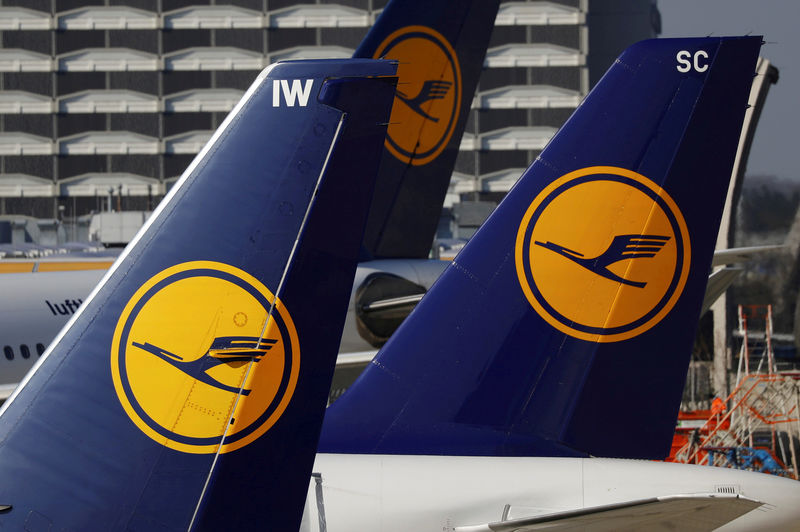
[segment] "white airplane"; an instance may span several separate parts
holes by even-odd
[[[378,530],[389,532],[415,530],[440,530],[449,532],[606,531],[788,531],[800,528],[800,487],[797,481],[751,472],[714,467],[646,461],[592,458],[502,457],[378,455],[318,454],[303,518],[302,531]]]
[[[732,165],[761,37],[646,40],[625,51],[349,390],[327,409],[303,521],[303,530],[435,530],[468,532],[554,530],[800,530],[800,482],[753,472],[657,462],[668,454]]]

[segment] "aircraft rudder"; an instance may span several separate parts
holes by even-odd
[[[435,432],[438,453],[445,433],[452,434],[451,452],[519,455],[556,452],[658,459],[677,411],[721,210],[761,38],[658,39],[641,43],[624,52],[459,255],[354,386],[330,407],[341,427],[324,426],[338,450],[358,448],[372,452],[405,447],[411,452],[432,452],[422,437],[406,438],[407,433]],[[459,427],[485,428],[482,450],[474,439],[467,450],[459,441]],[[346,435],[370,423],[371,441],[362,445]],[[345,425],[349,415],[358,420],[359,427]],[[380,405],[390,405],[394,412],[382,412]]]
[[[228,502],[237,500],[242,489],[261,494],[260,512],[265,516],[274,516],[274,529],[297,527],[304,507],[294,503],[304,498],[311,473],[312,461],[307,459],[301,471],[286,458],[296,454],[313,457],[316,451],[322,418],[334,369],[366,218],[395,89],[395,78],[346,79],[331,80],[324,96],[325,100],[344,112],[342,130],[326,163],[325,170],[280,291],[281,302],[292,312],[293,325],[297,332],[300,369],[293,394],[296,399],[289,403],[281,420],[262,438],[236,454],[226,455],[220,459],[220,473],[212,493],[214,504],[207,505],[204,511],[204,524],[211,529],[218,529],[222,524],[248,526],[247,515],[231,519]],[[260,462],[260,468],[247,468],[247,462]],[[283,476],[280,483],[273,482],[276,475]]]
[[[0,516],[0,525],[20,530],[32,510],[47,516],[58,529],[157,527],[186,529],[199,502],[241,520],[262,525],[274,518],[276,530],[301,515],[305,491],[295,501],[278,478],[307,481],[314,454],[313,438],[318,428],[327,390],[321,382],[335,362],[338,341],[332,326],[313,346],[307,308],[316,304],[334,309],[346,304],[349,295],[323,289],[325,271],[304,269],[305,293],[288,292],[298,253],[314,255],[313,249],[336,247],[304,233],[320,205],[341,199],[331,182],[353,180],[344,167],[329,166],[332,157],[363,163],[363,186],[375,174],[348,139],[349,131],[357,131],[363,146],[383,141],[393,87],[388,95],[383,76],[393,76],[396,66],[386,61],[346,60],[279,64],[266,71],[204,149],[76,317],[0,417],[0,471],[13,480],[0,494],[13,507]],[[256,470],[276,497],[258,505],[231,487],[231,478],[252,476]],[[356,112],[343,104],[349,78],[356,86],[376,75],[373,100],[359,87],[359,104],[371,112]],[[344,245],[337,266],[341,279],[354,262],[358,246]],[[337,226],[348,235],[354,224],[326,217],[327,237],[335,238]],[[330,79],[340,86],[338,96],[319,89]],[[317,419],[304,415],[299,427],[293,416],[318,410]],[[198,510],[197,528],[203,528],[207,514]],[[260,466],[265,464],[274,469],[266,475]],[[282,451],[254,453],[255,448]],[[322,387],[319,394],[306,380]],[[30,470],[21,475],[20,462]],[[276,512],[265,516],[267,505]]]

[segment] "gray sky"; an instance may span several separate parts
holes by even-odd
[[[780,70],[780,81],[771,87],[757,130],[747,168],[747,175],[765,174],[800,181],[800,59],[800,0],[658,0],[658,6],[662,16],[662,37],[755,34],[763,34],[766,43],[761,50],[761,54]]]

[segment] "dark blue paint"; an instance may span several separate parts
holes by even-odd
[[[0,516],[0,528],[19,531],[31,511],[37,512],[53,522],[53,530],[187,530],[212,465],[213,455],[195,455],[166,449],[142,433],[124,413],[113,386],[110,367],[112,335],[126,303],[146,280],[166,268],[186,261],[203,260],[223,262],[248,272],[276,293],[297,236],[300,240],[279,296],[288,309],[298,331],[301,354],[300,375],[292,402],[274,426],[252,444],[219,457],[195,530],[298,529],[336,354],[394,90],[395,78],[364,78],[368,76],[393,76],[397,66],[386,61],[336,60],[284,63],[274,67],[238,115],[199,163],[73,324],[0,418],[0,500],[13,508]],[[307,107],[272,107],[272,79],[314,79],[314,90]],[[316,196],[312,196],[341,117],[344,123]],[[302,233],[301,224],[309,202],[313,204]]]
[[[327,410],[320,446],[321,452],[415,454],[547,456],[597,456],[659,459],[668,454],[719,223],[761,38],[744,37],[644,41],[626,50],[529,169],[348,392]],[[518,227],[532,200],[550,183],[571,171],[596,165],[623,167],[644,175],[666,190],[682,211],[691,237],[691,268],[683,293],[669,314],[650,330],[630,340],[603,344],[576,339],[550,327],[531,307],[520,288],[514,263],[514,248]],[[710,56],[708,72],[677,72],[676,52],[706,50]]]
[[[416,167],[399,161],[387,149],[383,150],[380,171],[364,238],[362,261],[383,258],[427,258],[434,238],[444,200],[470,110],[498,9],[499,0],[471,0],[447,1],[391,0],[356,51],[353,57],[372,57],[386,38],[397,30],[409,26],[425,26],[438,32],[450,43],[456,54],[461,68],[462,96],[458,117],[447,145],[433,161]],[[427,39],[432,39],[426,34],[420,34]]]
[[[661,311],[673,294],[679,282],[684,256],[683,241],[679,225],[669,207],[663,199],[648,188],[635,180],[619,176],[610,176],[603,174],[594,174],[571,181],[554,190],[542,204],[538,207],[526,229],[524,249],[529,249],[531,236],[535,225],[535,221],[549,204],[554,199],[564,190],[582,183],[608,179],[624,183],[639,190],[659,205],[669,220],[676,240],[676,268],[668,288],[659,303],[650,311],[638,319],[628,324],[614,328],[603,328],[590,326],[572,322],[567,318],[559,314],[546,300],[541,294],[532,275],[530,262],[526,261],[525,266],[525,274],[529,286],[541,305],[545,307],[549,313],[564,324],[588,333],[598,333],[613,334],[629,331],[644,324]]]

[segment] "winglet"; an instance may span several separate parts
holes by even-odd
[[[298,529],[380,154],[395,89],[395,63],[368,59],[279,63],[264,71],[51,347],[0,414],[0,500],[14,507],[0,515],[0,527],[22,531],[31,517],[57,530],[217,530],[259,527],[274,530]],[[241,346],[224,339],[248,337],[251,345],[272,344],[264,357],[210,356],[212,347],[240,354]],[[163,351],[177,355],[174,360],[159,356]]]
[[[359,380],[327,411],[321,444],[322,451],[414,454],[620,457],[660,459],[668,454],[724,200],[761,41],[761,37],[644,40],[623,53],[381,351]],[[599,258],[620,235],[657,235],[670,238],[649,257],[635,257],[606,264],[613,276],[645,284],[639,287],[600,274],[596,263],[581,264],[534,242],[552,242],[586,256]]]

